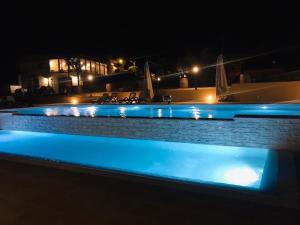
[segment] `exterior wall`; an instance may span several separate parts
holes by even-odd
[[[211,103],[216,102],[216,88],[214,87],[206,87],[202,88],[192,88],[172,89],[161,89],[158,91],[160,95],[164,96],[165,95],[171,95],[173,99],[174,102],[185,102],[189,101],[202,102]]]
[[[135,138],[180,142],[198,143],[218,145],[266,148],[289,150],[299,150],[300,142],[300,119],[266,118],[236,118],[233,120],[190,120],[168,119],[153,119],[131,118],[111,118],[68,117],[25,116],[5,113],[0,113],[0,129],[34,131],[60,133],[89,135],[118,137]]]
[[[179,81],[179,87],[182,88],[188,88],[189,86],[189,82],[187,77],[181,77]]]
[[[237,84],[233,84],[230,90],[233,100],[243,102],[278,102],[287,101],[300,100],[300,81],[291,81],[289,82],[283,82],[261,83],[251,83]]]

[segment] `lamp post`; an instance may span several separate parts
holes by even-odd
[[[157,77],[156,82],[156,96],[158,96],[158,87],[159,83],[161,80],[161,78],[159,77]]]

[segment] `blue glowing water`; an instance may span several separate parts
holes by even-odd
[[[236,115],[246,115],[269,116],[300,116],[300,104],[222,104],[206,104],[184,105],[91,105],[83,104],[81,105],[68,105],[50,106],[29,108],[19,109],[17,110],[19,114],[41,115],[54,116],[62,115],[67,116],[77,116],[75,117],[83,116],[96,117],[94,116],[134,117],[157,118],[188,118],[199,119],[203,118],[208,119],[231,119]]]
[[[134,139],[100,137],[46,133],[18,131],[10,131],[2,130],[0,133],[0,153],[12,154],[56,161],[100,169],[104,169],[132,173],[140,175],[172,179],[187,182],[192,182],[216,185],[231,185],[258,190],[262,187],[262,177],[270,150],[264,149],[221,146],[198,144],[168,142]]]

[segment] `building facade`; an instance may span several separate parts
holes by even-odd
[[[74,92],[78,87],[82,87],[90,85],[91,81],[99,77],[104,76],[108,74],[107,64],[97,59],[85,56],[61,57],[54,56],[47,57],[43,56],[41,57],[32,57],[23,59],[20,65],[20,69],[19,84],[24,88],[29,90],[34,91],[38,90],[43,87],[48,87],[53,89],[54,93],[59,93]]]

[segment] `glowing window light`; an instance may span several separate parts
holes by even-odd
[[[213,115],[212,114],[208,114],[208,118],[211,118],[209,119],[213,118]]]
[[[58,59],[50,59],[49,61],[50,71],[57,72],[59,71],[59,66]]]
[[[227,182],[228,183],[236,185],[244,186],[248,186],[256,182],[260,179],[261,174],[256,173],[254,170],[248,167],[236,167],[238,168],[234,168],[227,170],[224,174],[224,178]],[[258,171],[261,173],[264,171]]]
[[[268,107],[267,106],[263,106],[260,108],[264,109],[268,109]]]
[[[78,77],[76,76],[71,76],[72,86],[78,86]]]

